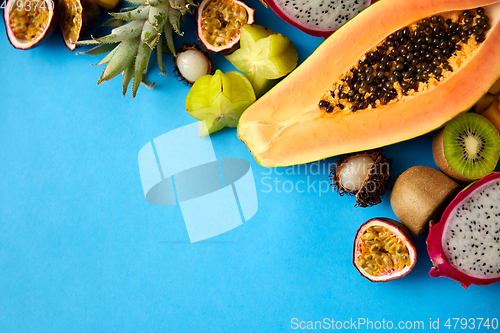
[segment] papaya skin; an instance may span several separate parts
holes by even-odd
[[[286,78],[243,113],[238,126],[238,135],[261,165],[270,167],[300,164],[346,153],[377,148],[416,137],[435,130],[461,113],[467,111],[484,95],[500,76],[500,47],[500,1],[482,0],[455,1],[451,0],[411,1],[384,0],[376,3],[362,12],[329,37],[311,56]],[[424,92],[410,98],[373,109],[353,113],[343,112],[329,115],[318,107],[318,103],[334,82],[349,69],[369,50],[392,33],[423,18],[451,11],[460,11],[484,6],[490,18],[491,29],[487,33],[485,42],[481,44],[470,59],[447,80]]]

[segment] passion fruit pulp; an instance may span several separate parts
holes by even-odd
[[[65,45],[72,51],[76,48],[75,43],[79,40],[89,37],[90,33],[97,27],[98,20],[98,16],[100,12],[99,6],[93,0],[59,0],[58,7],[59,5],[59,21]]]
[[[406,227],[397,221],[387,218],[374,218],[364,223],[359,229],[355,238],[353,256],[353,263],[362,276],[373,282],[384,282],[400,278],[406,275],[412,270],[416,263],[417,257],[417,248],[413,237]]]
[[[241,27],[245,24],[252,24],[254,21],[254,12],[256,11],[241,1],[233,0],[203,0],[199,6],[197,17],[197,24],[198,38],[207,50],[214,52],[219,52],[230,49],[240,41]]]
[[[16,49],[29,49],[37,45],[45,37],[51,34],[55,27],[57,22],[55,18],[55,6],[53,0],[8,0],[4,10],[4,21],[9,41]]]

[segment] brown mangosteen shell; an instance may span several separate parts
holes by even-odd
[[[379,217],[370,219],[364,223],[359,227],[357,231],[354,239],[353,252],[353,264],[360,274],[367,279],[372,282],[386,282],[401,278],[405,276],[410,273],[416,264],[418,257],[418,248],[415,240],[412,234],[408,228],[402,223],[390,218]],[[412,262],[410,269],[403,273],[392,276],[388,276],[388,278],[383,280],[375,280],[371,279],[369,275],[363,273],[356,263],[356,243],[358,242],[358,238],[363,234],[360,232],[364,231],[366,225],[375,221],[379,221],[382,226],[389,224],[395,227],[401,231],[405,237],[404,241],[407,246],[411,246],[415,252],[414,258],[410,258]]]

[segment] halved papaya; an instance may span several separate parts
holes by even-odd
[[[261,165],[271,167],[304,163],[349,152],[371,149],[410,139],[434,130],[474,105],[500,76],[500,1],[484,0],[428,0],[424,1],[402,0],[381,0],[366,9],[323,42],[314,53],[286,78],[243,113],[238,125],[238,135]]]

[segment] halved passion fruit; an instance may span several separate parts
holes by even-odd
[[[4,12],[4,21],[9,41],[16,49],[30,49],[39,43],[44,37],[49,35],[55,27],[57,21],[55,18],[55,6],[53,0],[8,0]]]
[[[59,0],[58,4],[60,13],[59,17],[59,21],[65,45],[72,51],[76,48],[75,43],[79,40],[89,37],[91,32],[97,27],[98,20],[98,16],[100,12],[99,6],[91,0]]]
[[[241,1],[233,0],[203,0],[199,6],[197,17],[197,25],[198,37],[207,50],[214,52],[218,52],[230,49],[239,42],[240,38],[241,27],[245,24],[252,24],[254,21],[254,12],[256,11]]]
[[[384,282],[400,278],[406,275],[412,270],[416,263],[417,259],[417,248],[413,237],[406,227],[397,221],[387,218],[375,218],[369,220],[360,227],[356,235],[354,245],[354,257],[353,261],[354,265],[363,276],[373,282]]]

